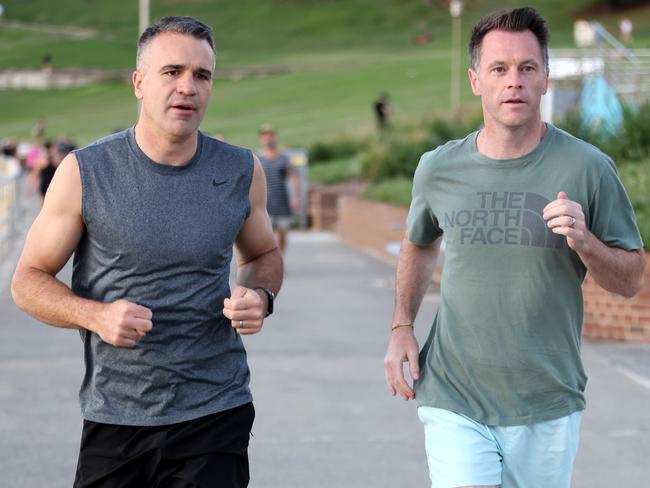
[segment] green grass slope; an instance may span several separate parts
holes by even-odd
[[[279,64],[289,69],[288,74],[236,81],[215,80],[213,99],[202,127],[207,133],[222,133],[230,142],[254,147],[257,127],[269,121],[278,127],[284,144],[306,146],[318,139],[330,139],[342,134],[366,134],[374,130],[370,104],[381,90],[390,92],[395,121],[410,121],[433,115],[447,115],[449,106],[450,62],[450,17],[444,1],[426,0],[151,0],[152,20],[170,14],[195,15],[213,26],[219,51],[218,65],[224,67],[257,64]],[[3,0],[5,14],[0,26],[0,67],[38,67],[45,53],[52,54],[54,67],[73,66],[127,68],[133,65],[137,25],[137,0]],[[129,85],[121,83],[105,83],[79,89],[56,91],[0,91],[3,116],[0,120],[0,136],[28,137],[36,118],[46,117],[50,136],[69,135],[84,144],[119,127],[131,125],[136,117],[136,103]],[[552,48],[571,45],[573,17],[591,1],[533,0],[525,3],[535,6],[548,18],[552,35]],[[467,0],[463,21],[463,52],[472,25],[488,11],[522,5],[516,1]],[[649,9],[640,9],[635,18],[635,42],[640,46],[650,46]],[[472,113],[479,108],[463,77],[463,111]],[[413,45],[412,38],[421,33],[431,33],[432,42],[422,46]],[[78,28],[92,30],[89,38],[78,38]],[[617,16],[600,16],[604,23],[615,25]]]

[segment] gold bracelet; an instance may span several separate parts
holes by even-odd
[[[403,327],[409,327],[414,328],[413,324],[411,323],[407,323],[405,324],[396,324],[391,327],[391,331],[393,331],[398,328]]]

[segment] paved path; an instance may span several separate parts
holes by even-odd
[[[246,339],[253,376],[252,385],[258,413],[251,444],[252,488],[423,487],[428,485],[422,435],[413,404],[390,398],[385,390],[382,363],[392,302],[393,268],[337,241],[330,234],[294,234],[289,247],[285,285],[277,304],[277,311],[260,335]],[[61,488],[71,486],[81,425],[76,396],[83,369],[81,345],[77,332],[54,329],[37,323],[13,308],[8,291],[8,266],[0,267],[0,486]],[[584,359],[591,379],[588,388],[589,407],[583,421],[582,438],[573,487],[592,488],[643,486],[649,478],[650,434],[650,346],[585,343]],[[428,296],[417,325],[422,337],[435,307],[435,295]],[[63,279],[70,277],[66,268]]]

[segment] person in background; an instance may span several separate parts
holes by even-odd
[[[52,143],[46,144],[47,152],[47,164],[41,168],[39,176],[39,189],[42,202],[45,197],[46,192],[59,165],[66,156],[75,149],[74,145],[68,142],[56,142]]]
[[[298,175],[291,164],[288,156],[279,149],[276,130],[272,126],[267,124],[259,130],[259,137],[261,150],[258,155],[266,176],[268,198],[267,199],[267,209],[273,225],[281,252],[284,254],[287,246],[287,234],[294,221],[294,213],[299,207],[300,184]]]
[[[373,108],[375,116],[377,127],[381,133],[389,127],[389,117],[390,113],[389,96],[388,94],[384,92],[377,98],[373,104]]]

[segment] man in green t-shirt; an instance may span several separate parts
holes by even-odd
[[[470,41],[471,67],[468,74],[474,94],[481,97],[485,127],[461,140],[452,141],[422,156],[414,178],[413,197],[397,269],[396,301],[390,341],[385,360],[386,378],[391,394],[418,400],[418,414],[424,425],[430,475],[434,488],[481,486],[569,488],[577,445],[581,412],[585,407],[584,390],[587,379],[579,356],[583,311],[581,285],[587,270],[602,288],[629,298],[641,288],[645,259],[633,211],[611,159],[594,147],[540,120],[540,100],[548,85],[548,33],[544,19],[534,9],[520,8],[490,15],[475,25]],[[440,304],[428,338],[419,355],[412,325],[428,284],[443,237],[446,245]],[[414,387],[410,386],[403,374],[403,363],[408,361]]]

